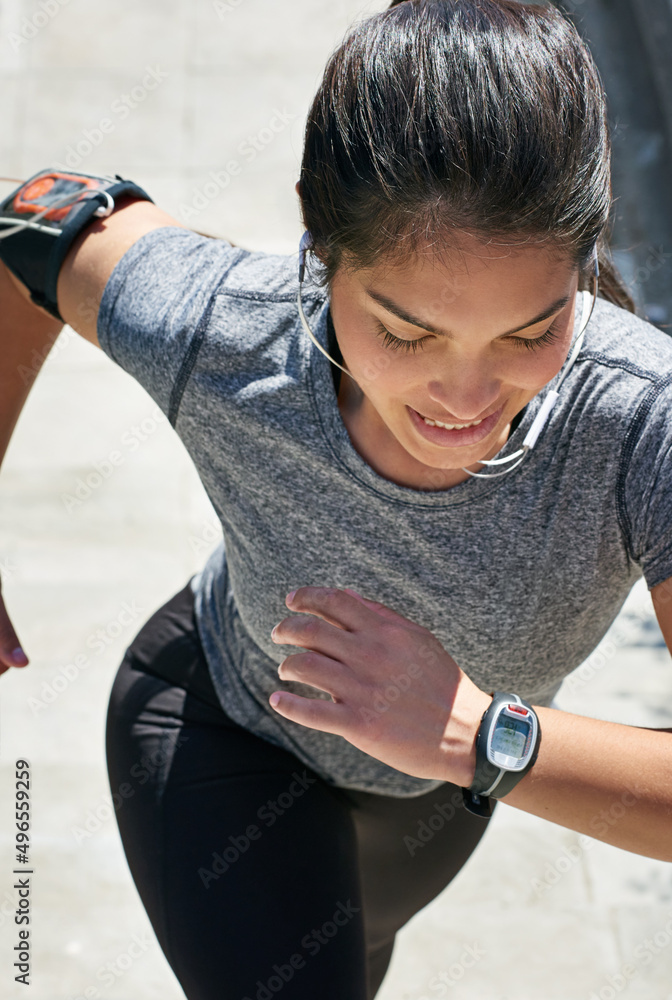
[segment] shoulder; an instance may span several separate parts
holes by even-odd
[[[625,433],[635,422],[639,425],[654,410],[669,414],[672,410],[672,338],[646,321],[604,300],[599,299],[587,329],[584,345],[568,381],[568,395],[581,414],[588,416],[607,433]]]
[[[298,289],[298,255],[274,254],[237,247],[226,240],[208,237],[183,228],[166,226],[152,230],[136,241],[119,260],[106,286],[101,305],[98,328],[101,345],[106,350],[106,332],[109,326],[117,332],[120,326],[133,331],[154,330],[158,339],[165,339],[169,330],[213,329],[219,336],[235,338],[245,329],[246,339],[263,339],[271,329],[284,327],[295,314]],[[325,300],[325,291],[310,285],[305,291],[306,309],[311,311]]]
[[[298,292],[298,254],[282,254],[251,250],[236,246],[224,239],[209,237],[187,230],[170,229],[162,231],[163,235],[155,234],[155,245],[145,244],[144,250],[151,249],[155,263],[157,253],[176,260],[191,256],[202,259],[203,263],[212,265],[213,277],[220,278],[215,291],[224,295],[268,302],[295,302]],[[308,300],[316,298],[324,299],[326,294],[323,290],[311,284],[307,276],[302,294]]]
[[[598,299],[591,321],[586,332],[585,344],[577,362],[589,365],[594,371],[596,376],[608,380],[610,371],[618,372],[634,384],[638,381],[642,383],[657,383],[672,376],[672,337],[641,318],[603,299]]]
[[[144,268],[153,275],[152,287],[186,291],[185,285],[196,271],[208,282],[213,292],[253,299],[272,301],[284,301],[295,300],[298,292],[298,253],[286,255],[255,251],[236,246],[225,239],[206,236],[181,227],[166,226],[154,230],[141,237],[121,258],[114,275],[117,281],[127,278]],[[305,297],[324,297],[324,292],[306,283]]]
[[[634,451],[648,456],[660,455],[668,448],[672,424],[672,338],[641,318],[599,298],[586,332],[584,344],[575,364],[561,390],[551,422],[560,438],[571,442],[570,454],[594,467],[596,460],[623,469],[627,466]]]

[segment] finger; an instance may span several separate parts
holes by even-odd
[[[394,622],[398,624],[402,623],[420,628],[422,628],[389,607],[380,602],[376,602],[366,598],[349,588],[345,588],[346,592],[358,599],[366,606],[380,615],[385,619]]]
[[[353,596],[365,605],[373,610],[380,611],[384,610],[395,615],[396,618],[401,617],[391,609],[383,604],[364,597],[350,588],[345,588],[345,591]]]
[[[284,659],[278,667],[278,677],[284,681],[296,681],[327,693],[332,696],[335,700],[339,700],[338,692],[343,690],[344,673],[347,669],[343,664],[314,651],[308,651],[304,653],[294,654]]]
[[[303,587],[295,591],[291,598],[287,598],[286,603],[291,610],[304,612],[318,616],[332,624],[349,631],[357,631],[371,624],[371,609],[344,590],[333,588]]]
[[[21,646],[17,635],[5,608],[4,600],[0,597],[0,674],[4,672],[11,667],[22,667],[27,665],[29,661]]]
[[[348,712],[342,704],[328,702],[322,699],[308,699],[283,691],[277,691],[270,694],[269,703],[274,711],[293,722],[307,727],[336,735],[342,735],[344,715]]]
[[[347,656],[349,648],[348,641],[352,642],[354,637],[346,630],[330,623],[317,616],[305,614],[286,618],[276,625],[271,634],[272,641],[280,645],[288,645],[301,647],[318,652],[337,659]]]

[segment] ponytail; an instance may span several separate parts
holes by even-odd
[[[599,285],[601,297],[615,305],[632,313],[636,313],[636,307],[634,301],[613,261],[607,240],[603,239],[598,246],[598,260],[600,272]]]

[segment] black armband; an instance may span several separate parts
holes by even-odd
[[[57,282],[61,266],[69,248],[80,232],[94,219],[108,216],[115,210],[115,199],[128,195],[152,202],[151,198],[136,184],[117,176],[102,176],[46,170],[33,176],[0,203],[0,258],[28,289],[32,300],[62,322],[57,305]]]

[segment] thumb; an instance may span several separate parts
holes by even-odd
[[[4,672],[11,667],[19,667],[26,666],[29,661],[21,646],[11,621],[7,613],[3,597],[0,593],[0,674]]]

